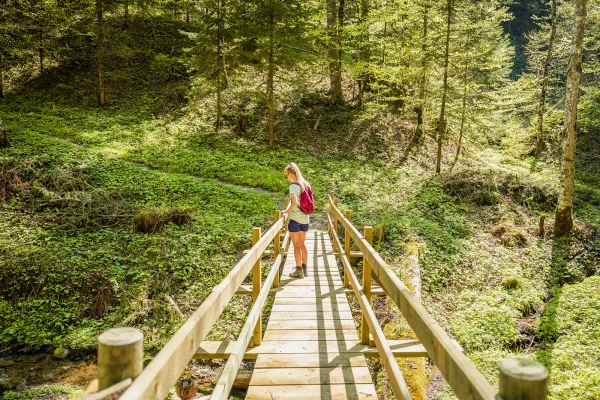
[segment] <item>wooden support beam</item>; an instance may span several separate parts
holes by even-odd
[[[273,255],[275,259],[279,254],[280,252],[281,242],[281,237],[280,235],[276,235],[274,239],[274,246]],[[280,274],[278,271],[273,282],[273,287],[277,288],[279,285],[280,278]],[[281,217],[281,211],[276,209],[274,217],[275,221],[278,221]],[[285,242],[285,236],[284,238],[284,244]]]
[[[366,357],[373,358],[380,358],[380,352],[376,345],[365,345],[357,341],[353,341],[339,342],[335,340],[331,341],[268,341],[264,340],[260,346],[246,349],[243,359],[255,359],[261,354],[319,354],[317,349],[321,348],[336,349],[337,345],[343,343],[346,348],[345,352],[351,353],[362,354]],[[237,341],[204,341],[197,350],[193,358],[200,359],[228,359],[232,353],[232,351],[238,343]],[[395,357],[427,357],[428,355],[425,349],[419,341],[413,340],[387,340],[391,353]],[[332,353],[338,350],[331,350]]]
[[[363,270],[362,279],[363,291],[367,300],[371,305],[371,293],[372,283],[371,272],[371,268],[367,260],[363,260]],[[368,323],[366,320],[367,316],[361,311],[361,344],[369,344],[370,340],[370,336]],[[364,228],[364,235],[368,242],[372,244],[373,231],[373,227],[368,226]]]
[[[348,231],[346,229],[344,237],[345,238],[344,251],[347,258],[350,259],[350,243],[351,237]],[[344,274],[344,286],[345,288],[349,288],[349,279],[348,275],[345,271]],[[349,221],[351,218],[352,211],[350,210],[346,210],[345,215],[346,219]],[[336,234],[337,236],[337,231]]]
[[[408,322],[427,350],[430,356],[438,366],[442,374],[454,391],[458,398],[477,400],[494,400],[496,396],[495,390],[456,345],[438,323],[434,320],[420,303],[394,273],[381,257],[336,206],[332,208],[336,217],[342,223],[347,234],[351,236],[359,250],[363,252],[373,271],[373,276],[394,302]]]
[[[357,277],[351,267],[349,259],[345,254],[341,259],[345,273],[350,281],[355,293],[356,298],[360,305],[363,314],[376,343],[382,363],[387,374],[391,385],[397,398],[401,400],[412,400],[409,390],[402,373],[385,337],[377,319],[370,305],[370,300],[365,294],[359,285]],[[344,219],[345,235],[351,234],[346,226],[351,226],[354,230],[355,228]],[[340,244],[338,236],[334,233],[332,239]]]
[[[253,285],[253,302],[256,303],[261,290],[262,271],[261,268],[262,264],[260,259],[256,261],[253,267],[252,277]],[[262,313],[259,315],[257,323],[254,329],[254,334],[250,346],[260,345],[262,337]],[[260,240],[261,234],[261,227],[254,227],[252,233],[252,247]]]
[[[248,254],[243,257],[219,285],[215,286],[212,291],[200,306],[134,381],[121,397],[120,400],[163,400],[182,373],[195,353],[199,345],[206,336],[245,278],[250,272],[254,264],[259,260],[274,238],[283,227],[284,220],[282,219],[272,225]]]

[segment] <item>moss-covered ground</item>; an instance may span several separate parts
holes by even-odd
[[[595,236],[600,224],[600,174],[592,156],[578,177],[575,207],[576,229],[571,237],[554,242],[551,227],[557,189],[557,164],[539,162],[537,173],[529,173],[530,160],[516,158],[504,147],[482,149],[475,143],[450,172],[452,146],[448,146],[441,176],[433,174],[433,141],[429,138],[404,161],[403,153],[411,134],[410,114],[392,113],[384,107],[330,106],[316,78],[311,90],[281,86],[275,149],[267,149],[263,95],[252,92],[248,101],[253,107],[245,133],[236,128],[235,115],[243,90],[255,76],[250,72],[239,73],[226,92],[225,128],[216,133],[213,127],[213,96],[184,72],[175,77],[159,63],[162,41],[149,52],[136,52],[144,39],[131,34],[143,20],[135,21],[121,38],[138,56],[135,63],[119,61],[119,53],[110,53],[106,63],[120,66],[107,79],[110,90],[107,108],[94,107],[94,70],[76,70],[73,76],[57,68],[54,81],[31,82],[0,100],[0,115],[9,134],[11,148],[0,150],[4,186],[0,206],[0,351],[49,346],[84,351],[94,348],[97,335],[109,327],[127,325],[143,330],[148,355],[160,348],[183,322],[167,301],[168,294],[188,316],[233,266],[250,243],[252,226],[266,227],[287,192],[282,170],[291,161],[298,163],[313,186],[318,208],[325,209],[327,191],[334,191],[358,228],[369,224],[375,228],[375,246],[401,276],[405,244],[413,239],[419,246],[424,305],[489,380],[496,384],[499,359],[519,355],[538,359],[550,369],[550,399],[598,399],[600,365],[599,311],[600,245]],[[133,232],[132,217],[142,210],[169,210],[181,206],[195,209],[191,223],[179,225],[170,222],[153,234]],[[247,299],[232,302],[211,334],[212,339],[234,338],[248,309]],[[180,27],[167,22],[155,26],[178,43],[176,53],[186,45],[186,36],[177,36]],[[400,338],[409,333],[400,320],[392,319],[385,331]],[[190,100],[175,102],[172,95],[182,83],[191,88]],[[77,390],[55,386],[34,390],[71,395]],[[36,398],[24,390],[5,393],[5,398]],[[546,235],[537,235],[538,217],[546,213]],[[443,385],[433,394],[438,398],[453,398],[450,390]],[[584,137],[581,158],[596,150]]]

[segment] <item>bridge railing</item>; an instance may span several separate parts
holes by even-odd
[[[262,335],[262,314],[271,286],[277,286],[279,281],[279,271],[285,248],[288,244],[290,234],[286,232],[282,243],[280,234],[286,220],[279,211],[275,211],[275,220],[262,236],[260,228],[253,228],[252,239],[253,246],[237,264],[219,285],[215,286],[209,295],[162,349],[119,398],[121,400],[129,400],[150,399],[163,400],[180,377],[194,354],[246,277],[252,270],[253,280],[253,306],[232,352],[211,397],[212,400],[227,399],[240,364],[247,347],[260,344]],[[261,259],[272,242],[274,246],[273,253],[276,258],[261,289]]]
[[[497,399],[512,400],[521,400],[546,399],[547,372],[543,366],[530,360],[516,359],[503,360],[500,366],[500,396],[496,397],[496,391],[463,353],[459,347],[430,315],[372,246],[372,228],[365,228],[364,236],[353,226],[350,220],[351,212],[347,211],[344,216],[338,207],[338,202],[332,191],[329,195],[329,229],[334,239],[334,251],[338,252],[344,268],[344,281],[346,286],[350,284],[360,304],[363,315],[362,324],[361,340],[368,340],[369,330],[373,333],[385,367],[397,397],[404,399],[410,399],[401,374],[393,357],[389,358],[387,345],[370,306],[371,274],[379,283],[386,294],[392,299],[427,351],[429,357],[435,362],[445,379],[460,400],[493,400]],[[362,253],[363,261],[363,285],[359,284],[349,262],[351,240]],[[339,222],[344,229],[344,247],[339,240],[337,229]],[[510,382],[507,377],[515,378]]]

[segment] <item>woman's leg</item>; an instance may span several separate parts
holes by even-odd
[[[294,250],[294,256],[297,268],[302,265],[303,253],[303,246],[304,248],[304,252],[306,252],[304,241],[305,232],[299,231],[301,232],[290,232],[290,238],[293,244]]]
[[[301,250],[301,264],[306,265],[307,263],[308,256],[307,249],[305,243],[306,232],[304,231],[300,231],[299,234],[299,242],[300,242],[299,246]],[[299,265],[298,263],[298,259],[296,259],[296,264]],[[294,248],[296,248],[296,244],[294,244]]]

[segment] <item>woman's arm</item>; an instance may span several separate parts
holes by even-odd
[[[296,208],[298,207],[297,195],[295,194],[291,194],[291,200],[286,209],[282,210],[282,214],[288,213],[292,211]]]

